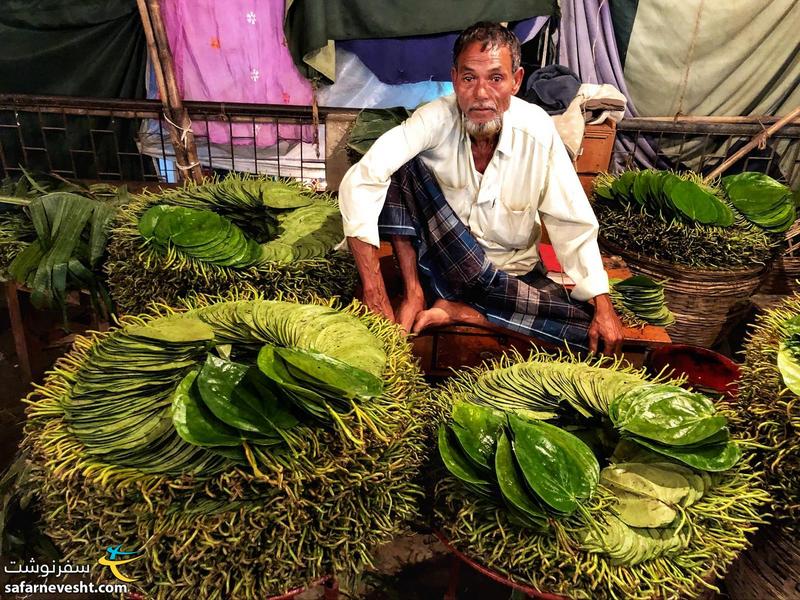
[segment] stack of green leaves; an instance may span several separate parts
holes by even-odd
[[[67,289],[89,289],[96,307],[105,307],[107,313],[111,311],[111,303],[103,285],[96,274],[105,253],[109,227],[116,211],[115,203],[98,200],[69,192],[54,192],[34,199],[28,204],[27,209],[36,232],[36,239],[17,255],[9,267],[9,273],[17,281],[28,286],[32,291],[31,300],[36,307],[60,306],[64,309]],[[124,198],[127,193],[122,187],[118,198]]]
[[[60,177],[29,173],[23,169],[19,179],[6,178],[0,185],[0,279],[12,279],[33,289],[33,301],[37,307],[64,306],[66,292],[70,290],[87,289],[97,309],[111,310],[111,304],[102,282],[100,270],[110,222],[118,205],[126,200],[127,192],[124,186],[120,188],[105,184],[94,184],[87,187],[70,182]]]
[[[778,523],[796,534],[800,534],[800,456],[800,325],[800,295],[795,294],[759,315],[751,327],[744,345],[744,356],[738,387],[737,409],[731,419],[732,430],[751,439],[757,456],[757,466],[765,481],[773,500],[771,512]]]
[[[725,471],[733,467],[741,457],[741,451],[736,443],[730,440],[726,417],[718,414],[714,405],[708,397],[671,384],[646,384],[630,390],[611,401],[608,415],[611,421],[624,437],[652,451],[677,460],[694,468],[712,472]]]
[[[777,366],[780,372],[784,385],[794,394],[800,396],[800,315],[799,315],[786,320],[782,325],[784,336],[780,344],[777,355]]]
[[[599,465],[590,448],[577,437],[555,426],[538,420],[526,418],[469,402],[461,402],[453,406],[452,423],[440,427],[438,435],[439,452],[445,467],[471,491],[484,496],[500,495],[514,521],[522,525],[541,529],[547,527],[548,513],[558,516],[571,514],[578,509],[581,502],[592,497],[599,479]]]
[[[227,219],[210,210],[201,210],[171,205],[155,205],[145,212],[139,222],[139,230],[142,236],[148,243],[155,244],[164,248],[172,248],[193,258],[220,266],[237,268],[250,266],[261,258],[261,246],[254,240],[248,238],[240,228]]]
[[[401,106],[387,109],[364,109],[358,115],[348,138],[347,147],[357,154],[359,158],[364,155],[382,134],[400,124],[411,116],[411,112]]]
[[[455,546],[490,567],[542,591],[584,598],[611,598],[694,597],[699,582],[710,570],[724,569],[747,544],[747,535],[760,520],[757,511],[766,501],[766,494],[753,483],[758,480],[725,429],[726,419],[708,399],[609,359],[581,362],[572,356],[536,354],[526,359],[519,355],[507,356],[448,381],[438,393],[453,403],[453,423],[439,432],[439,451],[449,475],[437,480],[435,512],[439,526]],[[534,448],[515,446],[517,423],[536,424],[548,419],[547,428],[535,425]],[[591,493],[576,493],[586,481],[593,481]],[[570,461],[585,456],[584,470],[577,469]],[[549,503],[549,493],[566,504]],[[561,432],[559,441],[551,437],[555,431]],[[605,468],[588,469],[590,462]]]
[[[601,177],[595,185],[594,192],[596,196],[624,206],[635,205],[653,215],[660,216],[667,221],[675,219],[707,225],[726,227],[734,224],[734,215],[730,208],[720,196],[719,191],[703,183],[699,177],[688,174],[681,175],[668,171],[648,170],[638,171],[625,171],[618,177]]]
[[[612,301],[624,320],[628,323],[635,325],[645,323],[665,327],[674,322],[674,317],[666,305],[663,286],[646,276],[636,275],[623,280],[610,280],[611,289],[610,294]]]
[[[391,540],[417,513],[422,490],[416,479],[443,411],[431,402],[407,340],[400,329],[355,302],[342,310],[322,301],[307,305],[256,298],[216,302],[198,296],[187,311],[158,306],[159,314],[121,317],[119,329],[77,338],[73,347],[29,398],[25,445],[30,461],[30,489],[51,538],[62,553],[90,561],[95,543],[139,547],[144,539],[159,539],[157,544],[144,546],[143,558],[127,566],[142,591],[155,598],[264,598],[310,584],[331,572],[348,582],[371,564],[374,548]],[[345,408],[344,396],[360,408],[334,413],[360,443],[356,449],[332,415],[309,414],[306,394],[314,389],[335,409]],[[268,378],[257,366],[259,354],[265,346],[274,354],[270,369],[284,368],[303,390]],[[362,370],[372,378],[365,391],[360,379]],[[352,373],[340,379],[344,362]]]
[[[344,237],[338,204],[330,196],[315,194],[297,183],[232,173],[224,179],[136,197],[122,210],[109,247],[109,258],[106,267],[111,294],[120,311],[126,313],[143,312],[154,299],[172,305],[194,293],[225,294],[232,290],[245,290],[254,287],[269,295],[290,293],[301,299],[314,295],[351,297],[356,277],[355,267],[349,254],[333,249]]]
[[[796,205],[800,200],[800,194],[793,193],[791,189],[763,173],[755,172],[743,172],[738,174],[730,175],[722,178],[722,186],[731,204],[749,221],[755,225],[771,232],[782,233],[788,230],[797,218]]]

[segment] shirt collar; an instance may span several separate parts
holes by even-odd
[[[512,120],[509,114],[510,112],[510,106],[503,114],[503,122],[497,146],[498,151],[506,155],[510,155],[512,150],[512,135],[511,131],[512,127]]]

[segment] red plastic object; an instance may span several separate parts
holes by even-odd
[[[558,260],[552,245],[544,243],[540,243],[538,249],[540,258],[545,267],[548,272],[564,272]]]
[[[540,600],[568,600],[567,597],[561,595],[542,592],[530,586],[518,583],[482,565],[455,549],[441,531],[435,529],[434,533],[439,539],[455,557],[483,575],[501,584],[525,594],[530,597]],[[458,569],[454,567],[451,571],[451,579],[448,590],[447,600],[455,600],[455,592],[457,585],[453,578],[458,578]]]
[[[738,393],[738,380],[740,376],[739,366],[732,360],[720,354],[702,347],[682,344],[668,344],[650,351],[645,363],[647,370],[653,374],[659,373],[662,369],[673,370],[675,376],[686,375],[688,384],[699,391],[708,391],[724,394],[730,398],[736,397]]]

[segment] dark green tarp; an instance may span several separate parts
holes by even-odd
[[[0,6],[0,87],[1,93],[116,98],[144,98],[147,51],[143,29],[135,0],[3,0]],[[139,122],[131,120],[44,114],[41,119],[37,113],[4,111],[0,115],[0,124],[20,127],[0,129],[0,141],[9,175],[17,175],[16,166],[45,171],[53,170],[68,176],[91,179],[141,179],[145,172],[152,173],[152,161],[140,162],[134,141]],[[132,152],[132,156],[119,155],[117,148],[124,152]],[[41,126],[54,128],[45,131]]]
[[[553,0],[452,0],[448,1],[408,0],[393,2],[370,0],[293,0],[287,12],[285,26],[287,43],[295,63],[302,74],[313,79],[321,75],[304,62],[304,57],[327,45],[328,40],[345,40],[375,38],[395,38],[458,31],[478,21],[493,21],[497,22],[516,21],[536,16],[546,16],[558,14],[557,2]]]

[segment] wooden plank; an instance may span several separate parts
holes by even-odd
[[[14,341],[17,360],[25,381],[29,383],[32,379],[32,374],[26,334],[26,330],[19,303],[18,288],[16,282],[8,281],[5,285],[6,298],[12,332]]]

